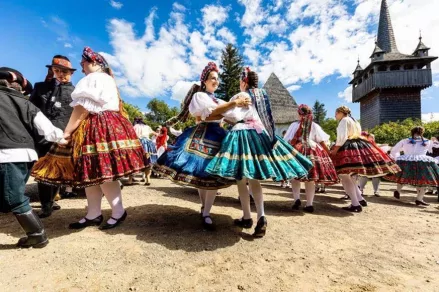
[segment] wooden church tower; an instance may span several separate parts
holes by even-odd
[[[391,121],[401,121],[407,118],[421,119],[421,90],[432,85],[431,63],[438,58],[428,55],[429,48],[423,44],[422,37],[419,37],[419,43],[412,55],[406,55],[399,52],[396,43],[388,7],[386,0],[382,0],[376,45],[371,56],[371,63],[364,69],[358,64],[353,74],[355,78],[349,83],[353,85],[352,102],[360,102],[361,125],[365,129],[371,129],[377,125]]]

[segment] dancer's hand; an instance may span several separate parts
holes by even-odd
[[[238,98],[234,100],[236,106],[239,107],[247,107],[252,104],[251,100],[252,99],[246,96],[239,96]]]

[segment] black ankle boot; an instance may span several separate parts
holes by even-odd
[[[234,221],[234,225],[239,227],[248,229],[252,227],[253,223],[253,222],[252,218],[248,219],[240,218],[242,219],[235,219]]]
[[[19,240],[16,247],[29,248],[31,247],[36,248],[41,248],[46,246],[49,242],[45,232],[44,227],[40,219],[33,210],[32,210],[22,214],[14,214],[23,229],[26,233],[27,237],[24,237]]]
[[[368,205],[367,201],[366,200],[363,200],[359,201],[359,202],[362,207],[367,207]]]
[[[396,199],[400,199],[400,193],[398,191],[394,191],[394,196]]]
[[[313,206],[305,206],[303,209],[303,211],[309,213],[313,213],[315,210]]]
[[[415,204],[418,206],[422,205],[423,206],[428,206],[431,204],[429,204],[422,200],[423,201],[417,200],[415,200]]]
[[[53,211],[53,206],[54,202],[49,202],[41,205],[41,210],[38,214],[39,218],[46,218],[51,216]]]
[[[265,216],[262,216],[258,221],[254,231],[253,236],[259,238],[264,237],[266,233],[267,224],[267,220],[266,220]]]

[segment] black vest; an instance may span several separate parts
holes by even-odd
[[[39,108],[43,113],[54,125],[62,130],[64,130],[67,125],[73,109],[69,104],[72,102],[71,95],[75,87],[70,82],[65,84],[57,84],[56,78],[48,82],[40,82],[35,84],[30,100],[33,104]]]
[[[34,145],[34,141],[36,130],[33,123],[35,117],[40,110],[27,100],[21,92],[6,87],[0,86],[0,149],[11,149],[24,148],[35,149]]]

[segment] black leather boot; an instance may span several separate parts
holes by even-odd
[[[53,186],[46,185],[39,183],[38,184],[38,188],[41,205],[41,211],[37,214],[41,218],[46,218],[52,215],[52,211],[61,209],[61,208],[58,204],[54,202],[54,198],[58,190],[58,188]]]
[[[33,210],[32,210],[22,214],[15,214],[16,218],[23,229],[26,233],[27,237],[24,237],[19,240],[16,247],[27,248],[31,247],[36,248],[41,248],[46,246],[49,242],[42,223],[40,219]]]

